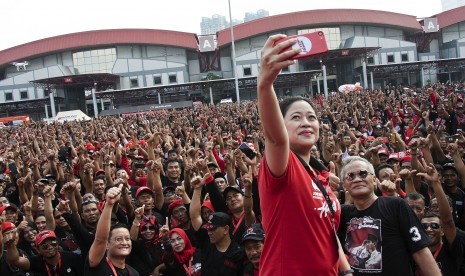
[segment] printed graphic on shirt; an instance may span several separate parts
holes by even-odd
[[[354,218],[350,220],[348,227],[344,246],[349,256],[349,262],[352,267],[360,272],[371,273],[381,273],[382,269],[382,257],[381,224],[381,219],[374,219],[368,216],[361,218]]]
[[[331,212],[329,207],[325,199],[323,194],[315,183],[316,182],[312,181],[312,186],[314,190],[313,193],[313,199],[315,199],[315,205],[321,205],[318,207],[313,209],[316,211],[319,212],[319,216],[320,218],[327,217]],[[337,201],[332,198],[331,196],[332,207],[335,213],[338,209]]]

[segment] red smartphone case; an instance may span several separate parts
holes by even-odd
[[[297,38],[297,42],[293,45],[285,50],[286,51],[293,49],[301,48],[301,52],[289,59],[299,59],[318,54],[327,53],[328,49],[324,33],[322,31],[318,31],[318,32],[289,36],[277,41],[276,44],[280,43],[293,38]]]

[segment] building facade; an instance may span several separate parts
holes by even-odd
[[[161,30],[125,29],[83,32],[48,38],[0,51],[0,116],[29,115],[34,119],[49,117],[59,111],[80,109],[91,116],[104,110],[151,104],[160,104],[190,100],[194,101],[217,102],[225,98],[236,98],[235,92],[230,29],[218,31],[213,41],[216,48],[206,52],[199,51],[198,45],[202,40],[196,34]],[[465,6],[432,16],[440,27],[439,32],[425,33],[420,22],[413,16],[382,11],[337,9],[333,10],[312,10],[266,17],[234,26],[236,62],[236,69],[239,80],[240,100],[256,99],[256,77],[259,71],[260,51],[269,35],[279,33],[294,35],[323,30],[326,37],[329,53],[299,60],[296,64],[284,69],[276,85],[276,91],[279,96],[313,94],[334,91],[342,84],[360,82],[367,88],[379,88],[386,84],[421,85],[429,81],[464,80],[465,40]]]

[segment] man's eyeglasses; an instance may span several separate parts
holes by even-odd
[[[429,229],[427,228],[431,227],[431,229],[435,229],[436,230],[440,228],[440,224],[439,223],[435,223],[433,222],[431,223],[422,223],[422,224],[424,228],[425,229]]]
[[[43,250],[46,250],[50,248],[50,247],[52,248],[56,248],[58,246],[58,242],[57,241],[53,241],[49,243],[45,243],[38,246]]]
[[[347,174],[345,178],[346,180],[351,181],[355,180],[356,177],[359,176],[361,180],[362,179],[366,179],[368,175],[371,175],[371,173],[366,170],[361,170],[357,173],[352,172]]]

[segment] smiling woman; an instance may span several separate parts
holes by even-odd
[[[263,47],[258,80],[258,109],[265,135],[265,152],[259,172],[259,184],[263,226],[266,233],[266,238],[260,262],[260,275],[308,275],[309,271],[314,275],[337,275],[339,269],[349,275],[350,268],[345,258],[340,258],[342,252],[334,232],[339,223],[340,208],[338,200],[328,186],[328,181],[330,174],[325,166],[311,156],[311,149],[319,140],[319,124],[316,113],[309,99],[300,97],[287,98],[279,104],[272,84],[282,69],[296,62],[291,59],[299,50],[286,50],[296,41],[291,39],[278,44],[276,42],[285,37],[284,35],[274,35],[269,38]],[[292,225],[292,229],[280,226],[283,221],[288,225]]]

